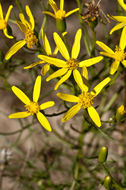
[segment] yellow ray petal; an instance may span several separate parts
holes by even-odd
[[[6,60],[10,59],[12,55],[13,55],[26,44],[26,41],[25,40],[21,40],[19,41],[12,46],[6,54],[5,56],[5,60]]]
[[[43,127],[47,130],[51,132],[52,130],[50,125],[48,121],[44,115],[40,112],[39,111],[36,115],[38,120]]]
[[[100,41],[96,41],[96,44],[100,47],[106,52],[112,54],[114,54],[114,51],[102,42]]]
[[[67,65],[65,61],[55,58],[54,58],[47,56],[42,55],[38,55],[38,59],[39,58],[43,60],[48,63],[55,65],[57,67],[67,67]]]
[[[88,92],[86,91],[88,91],[88,87],[84,84],[81,76],[78,70],[76,68],[73,72],[73,75],[76,82],[82,91]]]
[[[75,8],[77,9],[72,10],[65,14],[65,17],[67,17],[76,12],[79,11],[79,8]]]
[[[99,127],[101,127],[101,123],[99,115],[95,109],[95,108],[91,106],[92,107],[88,107],[87,109],[90,116],[94,123]]]
[[[57,47],[56,47],[53,52],[53,55],[57,55],[58,51],[59,51]]]
[[[122,63],[124,66],[125,68],[126,66],[126,60],[123,60]]]
[[[25,95],[23,91],[22,91],[18,88],[16,86],[12,86],[12,90],[17,97],[25,104],[29,104],[31,102],[29,98]]]
[[[117,70],[119,66],[120,62],[121,61],[115,60],[112,64],[110,68],[110,74],[113,75]]]
[[[56,84],[54,88],[54,90],[57,90],[59,86],[69,78],[72,72],[73,71],[69,70]]]
[[[62,56],[67,60],[71,59],[70,58],[69,53],[64,43],[59,35],[55,32],[54,31],[53,37],[54,35],[54,40]]]
[[[40,96],[41,84],[41,76],[38,76],[36,79],[34,86],[33,95],[33,102],[38,102],[39,96]]]
[[[46,35],[43,28],[40,30],[42,31],[42,35],[43,45],[45,50],[47,54],[47,55],[51,55],[52,53],[50,45]]]
[[[82,61],[79,63],[79,67],[83,67],[84,66],[88,67],[97,63],[101,61],[103,58],[102,56],[98,56],[98,57],[91,58],[87,60]]]
[[[24,69],[28,69],[32,68],[37,65],[39,65],[45,63],[45,61],[39,61],[34,63],[33,63],[28,66],[24,67]]]
[[[126,16],[108,16],[111,18],[114,20],[115,20],[122,23],[126,24]]]
[[[126,3],[125,5],[124,0],[117,0],[121,7],[125,10],[126,10]]]
[[[13,7],[14,6],[10,5],[5,18],[5,20],[7,23],[10,15],[10,13],[11,11]]]
[[[68,70],[67,68],[63,68],[61,69],[60,69],[55,72],[48,77],[47,77],[46,81],[48,81],[61,76],[65,74]]]
[[[42,76],[45,76],[47,72],[48,72],[50,68],[50,64],[46,64],[42,67],[41,72]]]
[[[54,18],[56,18],[56,16],[52,13],[48,11],[44,11],[41,13],[46,14],[53,17]]]
[[[31,26],[28,21],[27,21],[22,13],[21,14],[20,12],[19,17],[21,21],[27,28],[31,29]]]
[[[26,5],[26,12],[28,16],[31,26],[31,29],[34,30],[35,25],[34,18],[28,5]]]
[[[120,39],[119,47],[123,50],[125,49],[126,45],[126,26],[125,26],[122,31]]]
[[[72,102],[78,102],[79,98],[76,96],[62,93],[57,93],[56,95],[61,99],[65,101]]]
[[[18,21],[16,22],[18,26],[23,33],[26,33],[27,29],[27,28],[22,22]]]
[[[31,115],[31,113],[27,112],[18,112],[16,113],[10,114],[8,117],[11,119],[21,118],[25,118]]]
[[[56,4],[53,0],[49,0],[49,3],[56,14],[57,10],[58,12],[58,8]]]
[[[79,104],[77,104],[75,105],[69,109],[62,119],[62,122],[65,122],[72,118],[81,108]]]
[[[115,31],[120,29],[125,26],[126,26],[126,24],[122,23],[120,23],[118,24],[111,29],[110,31],[110,35]]]
[[[106,78],[102,81],[96,86],[94,88],[91,92],[91,94],[94,94],[92,95],[97,96],[106,85],[110,82],[111,78],[109,77]]]
[[[55,103],[54,101],[49,101],[45,103],[42,103],[40,106],[40,110],[43,110],[53,106]]]
[[[3,17],[3,12],[1,2],[0,4],[0,18],[2,21]]]
[[[86,66],[82,67],[82,75],[87,81],[88,79],[88,72],[86,67],[84,67]]]
[[[75,37],[74,43],[72,48],[71,57],[75,59],[78,57],[80,50],[80,42],[82,34],[82,30],[80,29],[79,29],[76,34]]]
[[[63,10],[64,8],[64,0],[60,0],[60,10]]]
[[[116,53],[112,54],[105,52],[100,52],[100,54],[111,58],[116,59],[118,57],[114,54]]]
[[[10,39],[13,39],[15,37],[8,35],[8,33],[7,28],[3,29],[3,32],[6,37]]]

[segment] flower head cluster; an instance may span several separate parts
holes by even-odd
[[[88,112],[91,118],[95,124],[99,127],[101,126],[101,123],[100,118],[97,112],[93,106],[92,107],[94,99],[99,93],[100,93],[104,86],[108,84],[109,83],[111,79],[108,77],[101,82],[95,87],[94,88],[91,92],[88,92],[88,87],[84,89],[80,87],[82,92],[78,97],[73,95],[65,94],[61,93],[57,93],[57,96],[63,100],[70,102],[76,102],[77,104],[70,108],[63,118],[62,121],[63,122],[65,122],[70,119],[82,108],[87,109]]]
[[[7,53],[5,57],[6,60],[10,59],[12,55],[13,55],[26,44],[27,44],[28,49],[29,48],[33,48],[33,45],[36,44],[38,40],[37,39],[35,35],[34,34],[34,29],[35,25],[33,16],[28,5],[26,5],[26,12],[28,16],[29,20],[29,22],[26,20],[22,12],[21,14],[20,12],[19,17],[21,21],[17,21],[17,24],[22,32],[23,32],[25,37],[24,39],[19,41],[12,46]]]
[[[56,84],[54,89],[57,90],[59,86],[69,78],[72,73],[76,82],[79,81],[78,84],[81,87],[85,85],[82,82],[82,78],[80,73],[78,70],[79,67],[83,68],[83,75],[87,80],[88,78],[88,74],[86,66],[87,67],[88,67],[97,63],[103,59],[103,58],[104,57],[100,56],[79,62],[77,59],[80,51],[80,42],[82,33],[81,29],[79,29],[76,34],[75,37],[75,39],[72,47],[71,56],[70,56],[66,46],[60,36],[56,33],[54,33],[54,38],[56,45],[58,48],[61,54],[66,60],[67,61],[65,61],[55,58],[49,57],[51,56],[38,55],[38,57],[46,62],[47,62],[54,65],[60,69],[55,72],[46,79],[46,81],[62,76],[63,76]],[[85,88],[84,86],[83,88]]]
[[[14,36],[10,36],[8,33],[7,28],[8,21],[11,11],[13,7],[14,6],[10,5],[6,15],[4,19],[2,7],[0,2],[0,30],[3,30],[4,35],[8,38],[12,39],[13,37]]]
[[[110,48],[102,42],[98,41],[95,42],[105,51],[103,52],[101,52],[99,53],[103,55],[114,59],[114,61],[111,66],[110,69],[110,74],[113,75],[117,70],[119,66],[120,62],[124,65],[125,68],[126,66],[126,59],[125,61],[126,56],[126,52],[124,52],[124,50],[126,46],[126,27],[124,27],[124,28],[121,35],[120,40],[119,46],[116,46],[115,51],[115,52]]]
[[[40,111],[53,106],[54,104],[54,102],[53,101],[49,101],[41,104],[41,105],[38,104],[38,100],[40,95],[41,85],[41,76],[38,76],[36,79],[33,92],[33,101],[30,100],[20,89],[15,86],[12,86],[12,90],[15,94],[25,105],[24,107],[25,107],[27,111],[14,113],[9,115],[8,117],[11,119],[14,118],[25,118],[31,115],[36,114],[38,120],[41,124],[46,130],[50,131],[52,130],[50,125],[47,119],[46,118]]]

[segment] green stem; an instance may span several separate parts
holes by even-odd
[[[107,175],[109,175],[111,178],[113,183],[113,187],[114,187],[118,190],[125,190],[125,188],[122,188],[115,180],[112,176],[109,170],[105,165],[104,163],[101,163],[102,166],[105,171],[106,171]]]
[[[82,129],[80,135],[78,139],[78,146],[79,148],[77,153],[75,166],[74,175],[74,179],[71,185],[70,190],[75,190],[76,184],[79,179],[79,174],[80,172],[79,171],[81,167],[80,160],[82,159],[83,155],[83,150],[82,152],[83,144],[83,140],[85,132],[84,133],[85,127],[84,123],[82,126]]]
[[[76,0],[77,4],[79,8],[79,15],[78,15],[82,29],[84,36],[83,34],[83,38],[87,52],[89,56],[90,58],[91,56],[91,41],[89,36],[88,33],[87,29],[84,23],[83,22],[82,17],[81,19],[82,7],[82,3],[81,5],[80,0]]]
[[[58,136],[58,140],[59,139],[65,143],[65,144],[70,145],[73,147],[76,146],[74,144],[62,136],[58,133],[57,132],[56,130],[52,129],[52,131],[57,138]]]

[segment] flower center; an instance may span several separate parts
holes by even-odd
[[[123,61],[125,59],[126,55],[126,53],[123,51],[125,50],[123,50],[117,46],[116,46],[115,50],[115,54],[117,58],[115,58],[119,61]]]
[[[71,58],[71,60],[70,58],[67,62],[68,68],[72,70],[76,69],[79,65],[76,59]]]
[[[87,92],[81,92],[83,93],[79,95],[79,102],[78,103],[82,106],[80,107],[87,108],[93,105],[93,101],[94,97],[91,93]]]
[[[65,14],[66,14],[64,10],[59,10],[55,13],[56,19],[62,20],[65,16]]]
[[[7,24],[5,20],[4,19],[0,19],[0,30],[3,29],[5,29]]]
[[[38,41],[38,40],[34,34],[34,32],[32,30],[28,29],[25,34],[25,38],[27,45],[28,48],[33,48],[33,45],[37,43]]]
[[[25,106],[29,113],[30,112],[32,115],[38,113],[40,109],[40,108],[37,102],[30,102],[30,104],[29,105],[25,105]]]

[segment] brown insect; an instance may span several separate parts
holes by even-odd
[[[109,19],[107,17],[101,8],[100,5],[101,0],[99,0],[96,4],[95,0],[90,0],[90,2],[88,3],[84,1],[86,0],[82,1],[84,2],[84,5],[87,9],[86,14],[85,12],[82,16],[82,19],[89,24],[90,22],[94,21],[98,18],[100,18],[100,21],[103,22],[102,16],[101,16],[102,14],[107,21],[108,22],[110,23]]]

